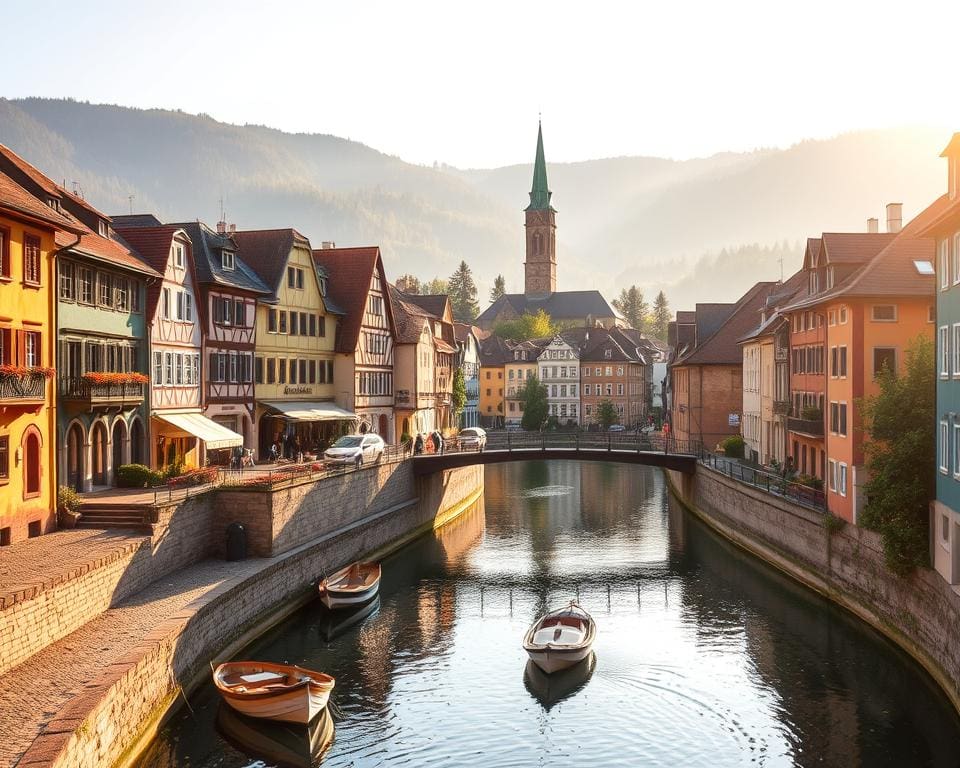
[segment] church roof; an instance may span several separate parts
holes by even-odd
[[[530,195],[530,203],[526,210],[551,210],[550,200],[552,194],[548,187],[542,135],[542,125],[538,125],[538,136],[533,179]]]
[[[507,306],[511,307],[518,316],[526,313],[534,314],[542,308],[554,321],[572,320],[582,322],[589,316],[597,319],[617,317],[616,313],[600,293],[594,289],[585,291],[566,291],[534,296],[528,296],[524,294],[504,294],[478,316],[476,323],[493,322]]]

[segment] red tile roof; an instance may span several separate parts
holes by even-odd
[[[862,263],[870,259],[891,242],[898,235],[894,233],[823,233],[821,237],[823,255],[827,264],[851,264]]]
[[[345,314],[340,324],[337,341],[337,351],[348,354],[356,351],[374,271],[378,271],[383,285],[387,286],[379,246],[352,248],[329,248],[312,251],[315,262],[326,271],[328,295]],[[384,290],[387,316],[392,330],[395,324],[389,291]]]
[[[5,209],[15,214],[48,224],[52,228],[60,228],[78,234],[85,229],[80,223],[58,212],[33,196],[6,174],[0,172],[0,209]]]
[[[130,244],[152,268],[162,275],[166,270],[175,233],[182,233],[186,239],[186,234],[181,228],[171,225],[162,225],[155,227],[129,228],[122,229],[120,234],[125,242]]]
[[[152,277],[159,276],[160,272],[151,266],[117,239],[102,237],[85,226],[80,242],[72,247],[71,250],[98,260],[128,268],[135,271]],[[75,237],[58,233],[56,237],[57,245],[61,247],[69,246],[74,243]]]

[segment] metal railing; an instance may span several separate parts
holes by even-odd
[[[556,431],[532,432],[522,431],[488,431],[483,451],[583,450],[592,451],[611,451],[638,453],[661,453],[679,455],[701,456],[701,445],[700,441],[680,440],[660,434],[625,430],[621,432]],[[475,440],[469,438],[462,441],[456,437],[445,440],[443,452],[475,452],[481,449]]]
[[[44,400],[46,396],[47,379],[43,375],[31,374],[13,375],[0,378],[0,400]]]
[[[704,451],[700,458],[700,463],[733,479],[769,494],[779,497],[820,512],[826,511],[826,496],[823,490],[792,481],[783,475],[746,464],[740,461]]]
[[[353,462],[333,464],[319,458],[313,461],[279,463],[274,465],[233,468],[223,467],[218,469],[216,480],[207,484],[189,487],[176,487],[170,484],[154,489],[154,504],[168,503],[183,500],[219,488],[248,488],[258,490],[274,490],[307,481],[318,481],[328,477],[344,475],[379,465],[397,463],[412,456],[412,440],[399,445],[386,445],[382,454],[375,462],[366,462],[360,465]]]
[[[91,400],[123,400],[127,401],[140,399],[144,398],[144,384],[136,382],[116,383],[96,383],[83,378],[62,378],[58,383],[60,395],[65,398]]]

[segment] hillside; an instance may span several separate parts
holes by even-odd
[[[496,273],[504,273],[509,291],[522,286],[523,239],[522,214],[532,170],[530,165],[484,170],[420,167],[343,138],[318,134],[290,134],[260,126],[235,126],[176,111],[135,109],[48,99],[0,100],[0,140],[69,187],[76,181],[87,200],[110,213],[134,210],[151,211],[168,220],[218,220],[220,199],[224,198],[228,219],[242,228],[296,226],[316,243],[329,239],[341,244],[379,243],[385,251],[389,276],[409,272],[425,277],[449,275],[462,258],[472,266],[484,299]],[[664,287],[675,310],[698,300],[731,300],[755,280],[779,277],[781,254],[787,274],[798,266],[803,239],[824,230],[862,229],[869,215],[883,219],[883,203],[903,201],[905,216],[913,215],[943,190],[945,173],[938,155],[950,135],[946,130],[912,129],[859,132],[790,147],[684,161],[639,157],[613,158],[551,165],[548,126],[544,127],[550,182],[558,215],[560,289],[596,287],[612,298],[624,284],[639,283],[648,293]]]

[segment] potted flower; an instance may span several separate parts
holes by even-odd
[[[135,383],[140,384],[144,384],[148,382],[148,377],[143,374],[136,372],[89,372],[82,375],[82,379],[92,384],[105,385],[118,385]]]
[[[42,366],[27,366],[8,364],[0,365],[0,379],[22,378],[29,377],[42,377],[48,379],[52,378],[56,372],[54,368]]]

